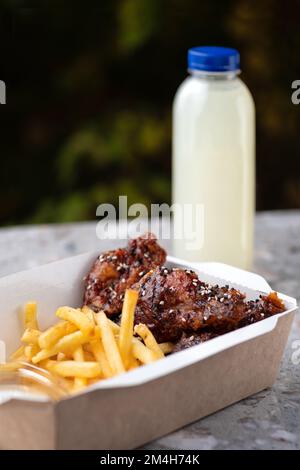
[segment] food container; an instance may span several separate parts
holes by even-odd
[[[295,299],[279,294],[286,306],[285,312],[171,355],[157,362],[134,370],[120,376],[97,383],[78,394],[54,402],[46,396],[12,391],[0,391],[0,449],[131,449],[164,435],[272,385],[275,381],[283,352],[297,305]],[[76,307],[82,305],[83,279],[98,253],[88,253],[49,264],[5,277],[0,279],[0,340],[5,342],[8,355],[17,348],[22,331],[20,308],[29,300],[37,300],[40,327],[44,329],[54,324],[54,313],[57,307],[67,305]],[[168,257],[168,266],[183,266],[197,271],[201,280],[216,284],[228,284],[245,292],[248,298],[257,298],[259,294],[270,292],[271,288],[263,278],[257,275],[219,263],[203,263],[195,264]]]

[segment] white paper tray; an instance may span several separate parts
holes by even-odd
[[[6,393],[0,400],[0,448],[11,449],[19,448],[32,449],[121,449],[134,448],[272,385],[275,381],[283,352],[297,305],[295,299],[279,294],[285,303],[287,311],[254,324],[226,334],[115,378],[97,383],[78,395],[56,402],[38,400],[33,396],[16,397]],[[89,253],[45,265],[0,279],[0,339],[6,342],[8,355],[18,347],[22,328],[19,312],[21,307],[29,300],[37,300],[39,308],[39,322],[42,330],[53,323],[55,309],[62,305],[78,306],[82,305],[83,279],[98,253]],[[272,289],[261,276],[219,263],[188,263],[168,256],[168,265],[188,267],[195,270],[203,281],[221,285],[228,284],[245,292],[248,298],[257,298],[260,293],[268,293]]]

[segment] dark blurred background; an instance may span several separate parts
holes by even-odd
[[[38,3],[1,0],[0,5],[0,79],[5,80],[7,88],[7,104],[0,107],[1,170],[0,175],[0,225],[27,223],[59,222],[94,219],[97,205],[103,202],[117,203],[118,194],[127,194],[130,202],[169,202],[171,197],[171,106],[176,89],[186,76],[186,50],[196,45],[222,45],[235,47],[241,52],[242,76],[254,96],[257,113],[257,209],[300,208],[300,107],[291,103],[291,82],[300,78],[300,3],[296,1],[286,2],[271,0],[229,0],[225,1],[193,0],[101,0],[98,7],[88,2],[47,1]]]

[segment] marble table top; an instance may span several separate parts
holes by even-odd
[[[300,449],[300,365],[293,364],[292,357],[296,340],[300,340],[300,314],[297,312],[277,381],[272,388],[259,393],[147,445],[148,449]],[[23,226],[0,229],[0,277],[5,275],[65,257],[91,250],[102,250],[118,246],[121,242],[101,241],[96,237],[96,222],[55,225]],[[274,289],[297,298],[300,303],[300,211],[260,212],[256,217],[255,246],[255,259],[253,271],[263,275]],[[162,242],[166,249],[170,252],[169,242]]]

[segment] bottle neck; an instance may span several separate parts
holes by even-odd
[[[240,70],[221,72],[213,72],[188,69],[189,74],[196,78],[214,81],[226,81],[235,79],[240,73]]]

